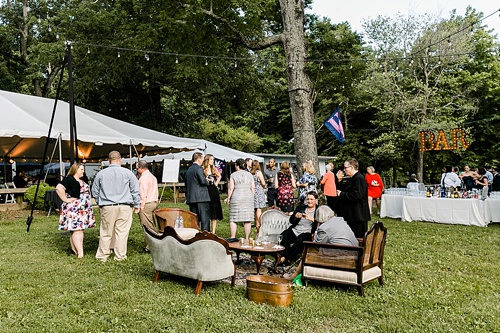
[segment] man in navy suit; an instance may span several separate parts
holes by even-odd
[[[202,232],[203,231],[210,231],[210,198],[208,188],[209,183],[203,171],[202,165],[203,159],[202,153],[197,152],[193,154],[192,159],[193,164],[190,166],[185,175],[186,195],[186,202],[189,206],[191,212],[197,214],[198,224]]]

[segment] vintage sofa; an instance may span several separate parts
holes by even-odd
[[[367,282],[378,279],[380,285],[384,284],[383,275],[383,257],[386,240],[387,230],[380,221],[376,221],[366,233],[363,239],[359,239],[361,245],[357,246],[340,245],[314,242],[304,242],[304,249],[302,257],[303,268],[302,279],[306,282],[309,280],[318,280],[349,285],[356,286],[360,295],[364,295],[363,287]]]
[[[175,229],[169,226],[165,227],[163,234],[158,234],[144,226],[143,226],[146,238],[148,242],[154,266],[156,272],[154,276],[153,283],[159,280],[160,272],[171,274],[196,280],[197,284],[194,291],[197,296],[200,293],[204,282],[221,280],[232,276],[231,286],[234,286],[236,275],[236,271],[228,245],[226,241],[213,234],[206,232],[198,232],[198,230],[190,228],[185,228]]]

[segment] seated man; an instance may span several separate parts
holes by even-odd
[[[303,251],[303,242],[311,240],[316,228],[316,224],[314,218],[317,205],[318,195],[314,190],[307,193],[307,194],[305,203],[298,206],[290,217],[291,226],[281,233],[282,239],[281,245],[285,247],[280,258],[276,262],[274,269],[277,271],[278,264],[287,262],[286,260],[291,261],[295,260]]]
[[[324,205],[316,208],[315,219],[318,224],[318,227],[314,237],[314,241],[331,244],[336,244],[354,246],[359,246],[359,243],[352,230],[347,223],[342,217],[335,217],[334,211],[329,207]],[[294,274],[284,277],[293,280],[302,272],[302,262],[298,267]]]

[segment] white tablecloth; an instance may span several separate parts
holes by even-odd
[[[499,223],[500,221],[500,198],[487,198],[485,201],[487,209],[489,212],[491,217],[491,221],[495,223]]]
[[[453,224],[471,225],[480,226],[486,226],[491,220],[490,212],[487,208],[486,202],[478,199],[459,199],[416,197],[405,196],[403,200],[403,212],[402,221],[413,221],[413,220]]]
[[[383,194],[382,199],[380,213],[380,217],[401,218],[403,209],[403,201],[404,195],[399,195]]]

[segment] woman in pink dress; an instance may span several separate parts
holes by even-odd
[[[373,166],[369,166],[367,169],[367,173],[365,176],[365,180],[367,184],[368,188],[368,202],[369,206],[370,214],[372,214],[372,207],[373,199],[375,199],[377,206],[377,215],[380,215],[380,208],[382,192],[384,187],[381,177],[376,173]]]

